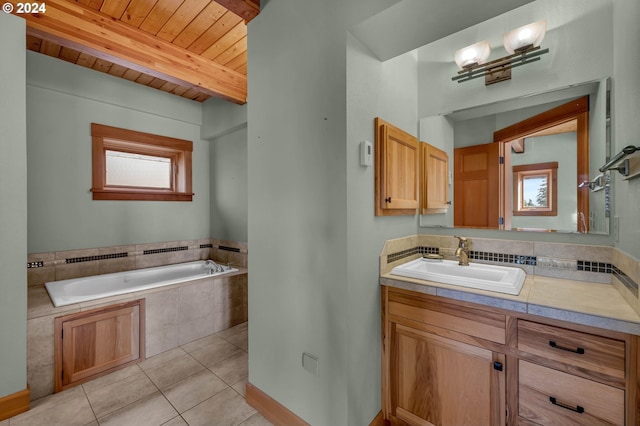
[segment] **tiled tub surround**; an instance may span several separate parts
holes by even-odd
[[[390,274],[393,267],[419,257],[426,253],[438,253],[449,259],[454,259],[458,240],[449,236],[416,235],[387,241],[380,258],[381,284],[472,302],[553,318],[640,335],[640,302],[637,295],[637,288],[640,281],[640,261],[612,247],[474,238],[470,239],[471,261],[521,267],[528,275],[520,295],[514,296],[395,276]]]
[[[146,298],[146,356],[149,357],[247,321],[247,297],[246,244],[208,239],[203,240],[130,246],[131,251],[123,251],[121,247],[63,252],[30,255],[29,262],[44,262],[43,266],[29,269],[27,340],[27,370],[32,400],[53,393],[54,367],[54,353],[53,338],[55,317],[141,298]],[[149,267],[209,258],[224,263],[230,262],[240,271],[216,277],[209,277],[178,284],[56,308],[52,304],[43,283],[50,280],[81,277],[103,273]],[[134,253],[130,256],[98,259],[90,256],[107,255],[120,252]],[[189,249],[167,250],[143,254],[147,250],[169,249],[186,245]],[[219,244],[236,250],[219,250]],[[69,262],[65,259],[85,258],[81,261]],[[212,246],[200,248],[200,244]]]
[[[208,238],[198,240],[176,241],[98,248],[29,254],[27,261],[27,274],[29,286],[44,284],[45,282],[90,276],[152,267],[198,260],[212,259],[223,264],[230,264],[236,267],[247,268],[248,244],[231,241]]]

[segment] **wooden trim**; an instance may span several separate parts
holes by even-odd
[[[27,34],[83,52],[128,68],[215,96],[240,104],[246,103],[247,93],[247,77],[241,73],[215,62],[202,57],[132,26],[78,3],[64,0],[47,0],[46,5],[46,13],[40,13],[18,15],[27,21]]]
[[[92,186],[93,200],[131,200],[154,201],[192,201],[192,161],[193,141],[186,140],[108,126],[95,123],[91,123],[92,147]],[[108,149],[170,158],[172,163],[175,167],[171,177],[171,188],[163,189],[134,187],[130,186],[106,186],[106,153]]]
[[[21,413],[28,411],[30,407],[30,390],[27,384],[27,388],[23,390],[0,398],[0,421],[7,419]]]
[[[310,425],[288,409],[255,386],[248,382],[246,385],[246,402],[258,411],[265,418],[276,425],[299,426],[308,426]]]
[[[547,162],[543,163],[518,165],[512,167],[513,183],[512,189],[513,191],[513,203],[512,216],[557,216],[557,201],[558,197],[557,182],[557,176],[558,162]],[[547,178],[547,196],[548,206],[544,208],[524,208],[521,203],[522,200],[521,193],[524,178],[533,175],[545,175]]]
[[[589,112],[583,112],[577,116],[577,180],[576,185],[589,180],[589,141],[590,137],[589,130]],[[578,214],[582,213],[584,217],[584,223],[578,217],[578,233],[589,233],[589,225],[590,209],[589,205],[590,193],[588,186],[577,189],[577,210]]]
[[[131,141],[140,144],[150,145],[154,147],[163,147],[170,148],[171,151],[193,151],[193,145],[192,141],[144,132],[103,125],[96,123],[91,123],[91,131],[92,137],[116,139],[116,140],[128,142]]]
[[[589,180],[589,95],[584,97],[574,100],[494,132],[494,142],[499,142],[501,145],[510,141],[517,140],[527,137],[534,133],[550,128],[569,121],[576,120],[577,149],[577,178],[576,185]],[[582,233],[588,233],[590,212],[589,201],[589,190],[587,186],[577,189],[577,212],[583,215],[584,223],[578,218],[577,232]]]
[[[227,9],[244,19],[246,24],[258,15],[260,11],[260,0],[213,0],[217,3],[223,6]]]
[[[91,189],[93,196],[93,200],[131,200],[154,201],[192,201],[193,193],[186,194],[173,192],[161,192],[157,193],[133,191],[134,190],[100,189]]]
[[[370,423],[369,426],[387,426],[388,422],[384,419],[383,413],[381,410],[374,418]]]
[[[588,112],[589,108],[589,96],[584,97],[574,100],[542,113],[536,115],[507,127],[498,130],[494,132],[493,142],[506,142],[526,137],[533,133],[553,127],[557,125],[571,120],[583,113]]]

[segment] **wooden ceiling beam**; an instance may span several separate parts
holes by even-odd
[[[258,15],[260,11],[260,0],[214,0],[219,4],[223,6],[227,9],[244,19],[246,24]]]
[[[64,0],[47,0],[45,13],[17,15],[27,20],[27,34],[57,43],[137,71],[174,83],[193,88],[199,91],[240,104],[246,103],[247,91],[247,80],[245,75],[219,64],[201,57],[186,50],[77,3]]]

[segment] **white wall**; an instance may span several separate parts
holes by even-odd
[[[211,236],[215,238],[243,242],[248,242],[247,228],[248,212],[247,183],[248,172],[247,165],[247,129],[245,120],[245,125],[238,129],[224,134],[209,141],[210,159],[210,186]]]
[[[25,21],[12,15],[1,13],[0,18],[0,91],[1,95],[0,108],[0,144],[3,150],[0,159],[0,268],[2,272],[0,280],[0,398],[26,389],[26,335],[27,291],[26,279],[27,231],[26,138],[26,127],[27,121],[25,93]]]
[[[640,28],[637,23],[640,19],[640,3],[636,0],[615,0],[614,5],[614,56],[613,93],[614,102],[613,117],[613,149],[614,153],[620,152],[622,148],[628,145],[640,146],[640,121],[637,116],[640,109],[640,82],[636,71],[640,68],[640,56],[637,45],[640,38]],[[620,218],[619,239],[614,243],[617,247],[640,260],[640,177],[629,181],[622,181],[617,173],[613,176],[615,192],[614,196],[615,212]]]
[[[348,377],[349,425],[367,425],[380,409],[380,383],[381,349],[379,270],[379,254],[386,240],[415,233],[417,216],[374,217],[374,167],[360,166],[359,145],[362,140],[374,141],[374,118],[378,116],[417,136],[417,66],[415,53],[408,53],[382,63],[354,37],[348,36],[347,43],[347,133],[346,141],[347,199],[348,270],[347,281]]]
[[[38,117],[27,124],[28,186],[28,249],[30,253],[164,241],[196,239],[210,236],[209,142],[200,140],[200,128],[202,117],[201,104],[33,52],[27,52],[27,117]],[[91,145],[90,126],[92,122],[189,140],[193,141],[192,180],[194,196],[192,202],[132,201],[93,201],[91,193]]]
[[[248,106],[235,104],[216,98],[211,98],[202,104],[202,117],[201,138],[209,141],[210,149],[210,186],[211,236],[215,238],[244,242],[248,241],[247,230],[248,207],[247,190],[247,114]]]
[[[531,3],[437,41],[418,49],[419,65],[419,117],[425,117],[491,103],[524,95],[542,92],[581,82],[596,80],[613,74],[612,25],[612,0],[538,0]],[[485,87],[481,78],[462,83],[450,80],[459,71],[453,59],[454,51],[483,39],[489,40],[493,50],[489,60],[506,55],[502,42],[502,34],[519,26],[541,19],[547,19],[547,32],[542,46],[550,50],[537,62],[513,69],[511,80]]]
[[[301,2],[293,0],[270,0],[248,27],[250,100],[248,104],[249,236],[251,259],[249,266],[249,381],[312,425],[367,425],[380,410],[380,332],[378,272],[378,256],[385,238],[415,233],[416,217],[373,219],[373,170],[359,167],[357,148],[360,139],[373,140],[373,119],[378,114],[415,134],[417,129],[415,58],[384,66],[357,45],[347,45],[347,27],[385,3],[360,0],[317,2]],[[319,374],[316,378],[301,367],[301,358],[304,351],[319,356]],[[359,109],[363,100],[372,103]],[[351,75],[351,65],[359,72]]]
[[[345,133],[346,129],[345,92],[345,35],[336,19],[335,2],[300,2],[296,0],[271,0],[262,7],[260,15],[248,24],[248,84],[251,95],[248,104],[248,237],[250,246],[249,279],[249,381],[312,425],[344,425],[347,417],[347,288],[346,284],[347,246]],[[319,356],[319,376],[314,376],[301,367],[301,358],[304,351]]]

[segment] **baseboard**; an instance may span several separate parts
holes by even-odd
[[[0,398],[0,421],[7,419],[21,413],[29,410],[30,404],[30,391],[28,385],[26,389]]]
[[[306,422],[268,395],[250,383],[246,383],[246,399],[247,403],[257,410],[264,417],[276,426],[310,426]]]
[[[383,412],[381,410],[371,422],[369,425],[370,426],[387,426],[388,424],[388,422],[384,420]]]

